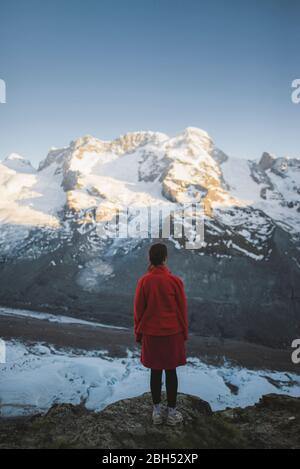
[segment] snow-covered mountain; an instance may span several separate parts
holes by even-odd
[[[139,132],[129,133],[113,141],[104,141],[88,136],[73,141],[68,147],[51,150],[36,170],[28,162],[15,153],[0,163],[0,302],[16,301],[25,304],[52,305],[70,307],[65,295],[67,289],[73,290],[74,304],[84,307],[86,300],[84,295],[109,294],[112,283],[120,295],[129,294],[120,277],[126,273],[126,266],[130,258],[133,266],[132,281],[141,270],[145,258],[136,260],[137,250],[146,250],[151,240],[123,239],[100,239],[95,228],[95,222],[110,221],[117,209],[155,207],[171,208],[176,212],[184,204],[203,201],[205,216],[205,243],[201,249],[189,253],[177,239],[169,238],[179,270],[188,281],[188,268],[196,273],[189,284],[191,297],[202,301],[240,304],[242,295],[248,296],[253,272],[257,275],[256,298],[262,298],[267,302],[274,297],[281,298],[282,291],[288,292],[287,298],[295,297],[300,273],[300,159],[280,158],[264,153],[261,159],[251,161],[230,157],[217,147],[205,131],[191,127],[174,137],[156,132]],[[197,289],[196,277],[199,273],[202,287],[219,284],[217,296]],[[52,298],[42,293],[53,286],[54,277],[61,285]],[[107,312],[111,311],[111,303],[106,297],[105,306]],[[12,278],[17,279],[16,288],[10,283]],[[233,275],[238,275],[243,278],[233,282]],[[274,272],[274,268],[284,270],[286,274]],[[88,300],[90,310],[95,311]]]
[[[161,133],[147,132],[130,133],[111,142],[103,141],[89,136],[78,139],[64,149],[52,149],[37,171],[19,155],[12,154],[0,164],[1,195],[0,218],[1,228],[8,224],[35,227],[65,229],[66,214],[70,220],[70,214],[84,222],[86,213],[97,207],[97,217],[105,216],[116,208],[178,205],[203,200],[207,219],[207,231],[218,236],[222,232],[227,239],[227,246],[246,255],[253,255],[259,260],[268,255],[263,244],[272,234],[274,226],[278,225],[296,237],[300,230],[300,159],[275,158],[265,152],[260,162],[229,157],[216,147],[206,132],[196,128],[188,128],[181,134],[173,139]],[[231,242],[233,236],[239,238],[236,244]],[[241,249],[242,244],[249,245],[249,249]],[[220,236],[219,242],[226,241]]]

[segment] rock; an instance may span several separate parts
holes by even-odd
[[[275,411],[291,412],[292,416],[298,414],[298,418],[300,414],[300,399],[282,395],[270,394],[262,397],[257,407],[259,409],[269,409]]]
[[[80,175],[81,174],[77,171],[68,171],[64,176],[62,183],[62,186],[65,192],[75,190],[78,183],[78,179]]]
[[[266,152],[264,152],[259,163],[259,168],[264,171],[265,171],[271,168],[276,160],[274,156]]]
[[[272,171],[277,175],[282,177],[286,177],[285,176],[290,166],[292,166],[292,161],[290,161],[286,158],[277,158],[272,168]]]
[[[236,410],[236,415],[234,422],[242,431],[247,441],[247,446],[252,448],[277,449],[300,449],[300,399],[273,394],[264,396],[256,406],[247,408],[242,410]]]
[[[44,415],[39,415],[29,418],[0,419],[0,448],[101,448],[105,449],[140,448],[164,449],[199,448],[300,448],[300,399],[274,395],[266,396],[256,406],[245,409],[228,409],[224,411],[213,413],[209,404],[196,397],[179,393],[178,406],[184,417],[184,423],[176,427],[160,426],[153,426],[151,419],[152,404],[150,393],[135,398],[122,400],[109,406],[99,413],[91,412],[84,407],[67,404],[55,405]]]

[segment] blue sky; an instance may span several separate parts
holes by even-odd
[[[290,100],[292,79],[300,78],[299,52],[300,36],[300,0],[93,0],[0,0],[0,77],[7,83],[7,105],[0,104],[0,160],[13,151],[19,152],[36,163],[45,157],[50,146],[65,146],[74,138],[87,134],[106,139],[111,139],[129,131],[144,130],[158,130],[174,136],[188,126],[196,126],[208,130],[218,146],[233,156],[256,158],[265,150],[279,155],[299,156],[300,105],[293,104]]]

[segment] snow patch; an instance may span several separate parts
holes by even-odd
[[[0,307],[0,316],[9,316],[24,317],[47,321],[62,324],[75,324],[84,325],[92,327],[108,328],[112,329],[123,330],[127,330],[127,328],[105,324],[89,321],[82,320],[67,316],[36,312],[27,310],[23,310],[15,309]]]
[[[39,412],[45,412],[55,403],[85,404],[88,409],[99,411],[108,405],[121,399],[135,397],[149,390],[149,370],[143,367],[137,353],[128,352],[127,358],[110,358],[105,351],[88,352],[76,350],[59,350],[45,344],[26,345],[20,342],[9,341],[7,345],[7,363],[0,366],[1,379],[0,386],[0,412],[2,416],[28,415]],[[179,391],[197,396],[209,402],[214,410],[220,410],[229,407],[244,407],[255,404],[263,395],[271,393],[284,394],[300,398],[300,376],[292,374],[266,371],[254,371],[230,366],[229,364],[219,367],[206,365],[196,358],[189,358],[187,366],[178,368],[179,382]],[[232,392],[230,384],[235,386],[236,392]]]

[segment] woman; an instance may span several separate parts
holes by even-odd
[[[161,410],[162,373],[165,369],[166,377],[166,387],[168,404],[167,425],[175,425],[182,422],[183,418],[176,408],[178,384],[176,367],[186,365],[186,357],[185,342],[188,338],[188,328],[187,303],[182,280],[170,272],[166,265],[168,253],[166,245],[158,243],[151,246],[149,253],[150,265],[146,274],[139,279],[136,291],[134,305],[134,329],[136,341],[142,343],[141,361],[144,366],[151,369],[151,377],[150,382],[153,404],[153,412],[152,416],[154,424],[161,424],[163,420]]]

